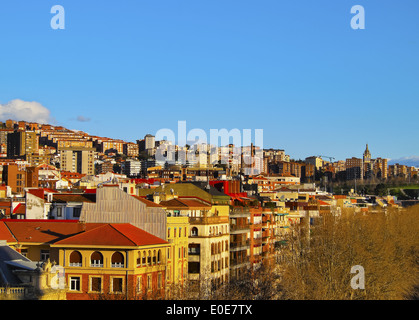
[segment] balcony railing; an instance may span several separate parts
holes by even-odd
[[[69,266],[72,267],[82,267],[82,263],[79,262],[75,263],[77,262],[73,262],[71,263],[70,261]]]
[[[232,267],[246,264],[250,263],[249,258],[245,259],[230,259],[230,266]]]
[[[224,223],[228,223],[228,217],[221,217],[213,216],[211,217],[189,217],[189,223],[194,224],[213,224]]]
[[[113,268],[124,268],[124,263],[119,262],[117,263],[112,263],[111,266]]]
[[[232,208],[234,209],[230,210],[229,215],[231,217],[250,217],[250,212],[248,208],[245,208],[242,207],[238,208]]]
[[[250,226],[246,224],[242,225],[230,225],[230,233],[235,233],[246,232],[250,232]]]
[[[90,265],[90,267],[94,267],[101,268],[103,267],[103,263],[97,262],[91,262]]]
[[[244,240],[246,241],[230,242],[230,249],[234,251],[235,250],[243,250],[249,248],[250,244],[250,240]]]

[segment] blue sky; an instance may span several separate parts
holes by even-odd
[[[419,154],[417,127],[419,112],[419,3],[415,0],[392,1],[378,0],[295,0],[291,1],[263,0],[144,0],[100,1],[56,0],[52,1],[3,0],[0,4],[0,105],[16,99],[37,102],[49,110],[55,124],[99,135],[134,141],[162,128],[171,128],[176,134],[178,121],[187,120],[187,129],[202,128],[209,133],[209,129],[264,129],[264,147],[282,148],[293,158],[303,158],[313,155],[326,155],[341,159],[354,156],[361,157],[367,142],[373,157],[397,158]],[[58,4],[65,8],[65,30],[54,30],[50,27],[51,7]],[[353,30],[350,25],[353,5],[362,5],[365,9],[365,30]]]

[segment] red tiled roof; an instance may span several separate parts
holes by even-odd
[[[26,212],[26,204],[20,203],[15,207],[15,209],[13,211],[14,214],[25,214]]]
[[[146,199],[142,197],[134,195],[132,195],[133,197],[142,202],[148,207],[161,207],[163,206],[152,201]]]
[[[62,203],[69,202],[84,202],[95,203],[96,201],[96,194],[94,193],[87,193],[85,194],[55,194],[54,193],[52,202],[58,202]]]
[[[207,203],[204,203],[200,201],[192,199],[188,199],[182,198],[183,199],[176,198],[166,201],[161,201],[160,204],[165,207],[186,207],[184,208],[193,207],[211,207],[211,205]]]
[[[104,246],[140,246],[158,244],[168,244],[168,242],[151,234],[128,223],[124,223],[122,224],[107,224],[73,236],[55,243],[57,245],[81,245]]]
[[[16,239],[15,239],[10,231],[3,221],[0,221],[0,239],[2,240],[6,240],[8,243],[12,242],[16,242]]]
[[[61,171],[61,177],[69,179],[80,179],[85,176],[86,176],[86,174],[76,173],[75,172]]]
[[[52,243],[83,231],[83,225],[76,220],[58,220],[54,221],[50,220],[32,220],[28,219],[20,220],[4,219],[3,221],[13,235],[19,242],[48,243]],[[88,227],[94,227],[92,224]]]
[[[319,205],[324,206],[330,206],[330,204],[321,200],[318,200]]]
[[[29,193],[33,195],[34,195],[39,198],[44,199],[44,191],[41,187],[41,189],[30,189],[26,192]]]

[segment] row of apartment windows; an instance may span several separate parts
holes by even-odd
[[[224,234],[228,232],[228,227],[226,226],[221,226],[220,228],[218,227],[210,227],[209,231],[209,235],[215,235]],[[199,235],[198,232],[198,228],[194,227],[192,228],[191,229],[191,235],[192,237],[196,237]]]
[[[211,246],[211,253],[212,255],[221,253],[225,251],[229,251],[228,240],[223,241],[225,242],[221,241],[217,243],[212,243]]]
[[[186,248],[184,247],[179,247],[178,250],[178,258],[181,259],[182,259],[187,257],[186,252]],[[167,259],[171,259],[172,258],[170,253],[171,253],[171,249],[169,247],[167,250]],[[177,258],[175,257],[174,257],[173,258]]]
[[[228,267],[228,257],[224,258],[217,261],[212,261],[211,264],[211,272],[215,272],[222,271],[220,270]]]
[[[89,276],[89,287],[88,291],[92,293],[103,293],[104,290],[103,285],[103,277],[99,276]],[[125,283],[125,279],[122,277],[110,277],[110,282],[109,293],[115,293],[119,294],[124,292]],[[146,276],[145,288],[143,288],[143,283],[142,276],[137,276],[137,294],[141,294],[145,289],[145,292],[150,292],[153,287],[153,279],[151,273]],[[82,275],[76,276],[69,276],[69,290],[75,292],[81,292]],[[162,273],[158,273],[157,278],[157,289],[161,289],[163,286],[163,278]]]
[[[156,265],[161,263],[161,251],[160,249],[158,250],[152,250],[154,251],[149,250],[147,251],[145,250],[141,252],[138,252],[137,263],[137,267],[149,266]]]
[[[177,228],[174,228],[173,235],[175,237],[179,236],[180,238],[182,235],[182,229],[183,228],[179,227],[177,231]],[[184,228],[183,231],[184,229],[184,235],[182,236],[186,237],[187,237],[187,228]],[[168,236],[170,239],[171,235],[171,228],[168,228]]]

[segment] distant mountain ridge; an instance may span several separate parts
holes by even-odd
[[[398,163],[398,164],[403,165],[418,167],[419,167],[419,156],[407,156],[409,157],[404,157],[397,159],[389,159],[388,164],[391,165]]]

